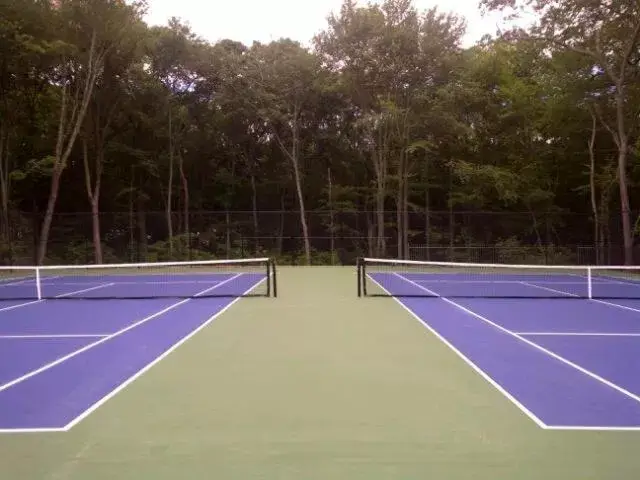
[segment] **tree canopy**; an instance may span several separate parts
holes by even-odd
[[[285,263],[350,263],[359,255],[422,259],[510,262],[633,263],[639,215],[640,4],[634,0],[613,2],[586,0],[482,0],[482,7],[516,14],[526,8],[537,12],[539,21],[526,30],[514,29],[466,48],[461,45],[466,26],[460,17],[434,9],[419,12],[409,0],[389,0],[363,5],[346,0],[307,49],[291,39],[246,45],[226,39],[211,44],[176,18],[161,27],[144,24],[145,3],[116,0],[0,0],[0,253],[3,263],[59,263],[168,260],[273,255]]]

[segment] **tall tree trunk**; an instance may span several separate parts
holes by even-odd
[[[629,200],[627,180],[627,141],[626,138],[621,143],[620,151],[618,155],[619,181],[621,209],[622,225],[623,229],[624,261],[626,265],[633,265],[633,233],[631,225],[630,207]]]
[[[134,165],[131,165],[131,179],[129,189],[128,201],[129,213],[128,217],[129,223],[129,259],[131,262],[135,261],[133,253],[134,252],[135,240],[134,227],[135,223],[134,218],[134,189],[135,169]]]
[[[170,99],[169,102],[169,116],[168,120],[169,134],[169,168],[167,184],[166,212],[166,218],[168,237],[169,260],[173,260],[173,233],[172,210],[173,182],[174,158],[173,160],[174,152],[172,119],[172,107]]]
[[[595,146],[597,131],[597,115],[590,109],[592,120],[591,136],[588,143],[590,162],[589,176],[591,208],[594,220],[594,245],[596,256],[596,264],[600,264],[602,259],[601,260],[600,231],[600,222],[597,202],[595,156]]]
[[[332,265],[335,264],[335,230],[334,221],[333,198],[333,191],[331,170],[332,169],[328,168],[328,195],[329,217],[330,246],[331,257],[331,261]]]
[[[225,231],[226,229],[225,235],[226,257],[231,259],[231,250],[232,246],[231,239],[231,224],[230,211],[227,209],[225,212]]]
[[[409,258],[409,169],[410,167],[408,163],[405,167],[405,172],[403,196],[403,244],[404,258],[407,259]]]
[[[280,199],[280,221],[277,239],[276,250],[278,255],[282,255],[283,251],[283,244],[285,225],[286,221],[285,220],[285,216],[286,212],[285,207],[285,194],[286,192],[282,189]]]
[[[87,195],[91,206],[93,246],[94,248],[94,259],[96,264],[103,264],[103,256],[101,240],[100,223],[99,206],[101,183],[103,160],[104,153],[102,147],[102,141],[96,138],[96,143],[94,175],[95,176],[94,183],[92,183],[89,159],[88,141],[85,136],[82,141],[83,147],[83,160],[85,176],[85,182]],[[93,135],[99,135],[95,131]]]
[[[294,170],[294,177],[296,185],[296,190],[298,198],[300,219],[302,229],[304,244],[306,264],[311,266],[311,251],[308,227],[307,223],[303,192],[301,182],[301,175],[299,167],[299,161],[298,154],[294,153],[295,157],[292,159]],[[294,151],[298,148],[297,147],[294,147]]]
[[[455,221],[453,203],[453,176],[452,167],[449,170],[449,190],[448,195],[449,217],[449,261],[454,261],[454,251]]]
[[[2,236],[10,246],[10,232],[9,209],[10,183],[10,156],[9,133],[9,129],[5,121],[0,121],[0,202],[1,206],[0,225],[0,232]]]
[[[187,237],[187,241],[190,242],[190,230],[189,215],[190,209],[189,207],[190,203],[190,199],[188,179],[185,173],[184,168],[184,161],[183,157],[181,153],[178,154],[179,164],[179,172],[181,180],[182,188],[183,200],[184,232]]]
[[[300,140],[299,125],[300,105],[294,105],[293,117],[291,124],[292,143],[290,152],[285,146],[277,134],[275,136],[281,149],[289,159],[291,161],[294,173],[294,178],[299,209],[299,214],[303,237],[306,263],[307,265],[311,265],[311,249],[304,201],[304,197],[302,187],[302,176],[300,170]]]
[[[401,153],[398,160],[397,180],[398,184],[396,203],[396,222],[397,226],[396,230],[397,244],[397,259],[403,259],[404,257],[403,245],[404,219],[403,212],[402,212],[404,204],[404,190],[405,186],[404,181],[404,159]]]
[[[142,262],[147,262],[148,246],[148,241],[147,234],[146,221],[145,200],[143,195],[141,191],[139,191],[137,197],[138,236],[138,240],[139,244],[138,249]]]
[[[43,262],[46,255],[51,225],[60,187],[60,178],[68,160],[85,117],[88,106],[93,94],[93,89],[102,70],[106,51],[96,52],[97,34],[94,30],[92,35],[85,72],[85,78],[80,86],[76,80],[75,93],[73,99],[69,99],[68,91],[69,87],[67,80],[63,84],[57,139],[50,188],[50,192],[40,234],[37,259],[39,264]],[[71,101],[71,111],[68,118],[68,111]],[[62,63],[66,63],[66,58]]]
[[[429,262],[431,254],[430,252],[431,242],[431,226],[430,203],[430,199],[429,168],[429,163],[428,158],[425,158],[424,163],[424,183],[425,219],[425,240],[426,254],[425,259]]]
[[[254,252],[257,256],[259,252],[259,227],[258,218],[257,195],[257,191],[254,173],[252,171],[250,178],[251,182],[252,196],[252,216],[253,220],[254,242]]]

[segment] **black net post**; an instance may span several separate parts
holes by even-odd
[[[277,283],[276,264],[275,259],[271,259],[270,263],[271,265],[272,280],[273,284],[272,285],[273,297],[276,298],[277,296]]]

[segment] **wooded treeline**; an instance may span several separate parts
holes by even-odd
[[[285,261],[308,263],[347,262],[359,255],[469,260],[472,251],[487,248],[500,254],[491,260],[632,263],[638,220],[638,129],[640,125],[640,3],[636,0],[603,1],[583,0],[482,0],[483,9],[536,8],[541,20],[527,31],[513,30],[466,49],[460,45],[466,27],[459,17],[435,10],[417,11],[409,0],[387,0],[367,6],[347,0],[308,49],[288,39],[248,46],[227,40],[212,44],[200,38],[176,18],[161,28],[143,23],[145,3],[116,0],[0,0],[0,246],[3,263],[144,261],[275,254]],[[578,245],[590,252],[585,259],[576,258]]]

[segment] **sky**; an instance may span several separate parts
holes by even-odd
[[[308,46],[315,34],[326,28],[326,18],[332,12],[338,12],[343,0],[148,0],[149,7],[146,20],[151,25],[164,25],[171,16],[178,17],[190,25],[194,33],[212,42],[224,39],[240,41],[250,46],[254,40],[265,43],[284,37],[288,37]],[[486,33],[495,34],[498,24],[502,24],[499,14],[482,16],[478,5],[480,0],[412,0],[417,10],[424,10],[436,6],[443,11],[451,11],[467,19],[467,33],[463,41],[465,47],[472,45]],[[367,4],[361,0],[359,4]]]

